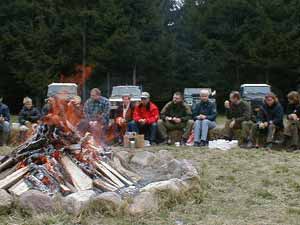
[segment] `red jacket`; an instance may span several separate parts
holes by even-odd
[[[150,101],[148,106],[144,106],[141,104],[137,105],[135,108],[133,117],[134,121],[138,122],[141,119],[146,119],[146,124],[152,124],[157,122],[159,118],[159,111],[157,106],[151,102]],[[148,108],[149,110],[146,109]]]

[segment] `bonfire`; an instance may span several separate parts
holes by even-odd
[[[95,189],[101,192],[110,191],[116,191],[129,186],[134,186],[137,181],[137,176],[132,172],[122,167],[120,161],[112,156],[111,152],[96,141],[95,137],[87,132],[83,134],[77,131],[76,127],[72,123],[74,114],[67,112],[68,101],[56,99],[51,111],[33,131],[29,138],[22,144],[14,149],[12,153],[1,158],[0,163],[0,188],[5,189],[12,194],[18,196],[31,189],[39,190],[52,196],[58,193],[66,195],[79,191],[91,189]]]

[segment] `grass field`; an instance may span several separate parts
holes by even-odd
[[[139,217],[132,217],[125,215],[106,216],[98,212],[87,213],[76,218],[61,212],[51,215],[30,215],[22,213],[18,210],[14,210],[9,214],[0,217],[1,224],[23,224],[34,225],[57,224],[73,224],[94,225],[98,224],[109,225],[177,225],[192,224],[215,225],[227,224],[228,225],[269,225],[278,224],[282,225],[293,224],[300,224],[300,153],[272,152],[267,152],[260,150],[245,150],[237,149],[226,152],[214,150],[202,150],[194,148],[156,147],[148,150],[155,151],[162,148],[169,150],[178,158],[182,159],[184,158],[193,160],[201,175],[201,185],[203,190],[192,197],[171,207],[166,207],[158,212]]]

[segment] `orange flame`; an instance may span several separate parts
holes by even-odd
[[[61,74],[60,77],[60,82],[65,83],[75,83],[81,87],[83,86],[87,79],[88,79],[91,77],[93,69],[93,66],[85,66],[85,67],[82,65],[77,65],[76,64],[74,73],[70,75]]]
[[[66,132],[75,131],[76,127],[82,118],[83,117],[83,113],[81,105],[77,106],[74,105],[73,102],[68,100],[69,99],[64,99],[53,97],[49,99],[49,104],[51,105],[51,109],[49,113],[44,117],[43,122],[48,125],[53,125],[57,127],[62,128],[64,132]],[[77,110],[76,107],[80,107]]]

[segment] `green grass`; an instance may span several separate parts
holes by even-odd
[[[166,149],[172,152],[179,159],[188,159],[193,160],[195,165],[201,174],[201,182],[202,192],[196,193],[183,201],[173,202],[164,205],[163,209],[158,212],[138,217],[132,217],[125,214],[106,216],[100,212],[87,213],[79,217],[74,217],[61,212],[50,215],[25,215],[14,209],[10,214],[6,215],[0,217],[1,224],[24,224],[28,225],[51,224],[81,224],[85,225],[96,224],[123,225],[174,225],[177,221],[187,224],[219,225],[223,224],[244,225],[278,224],[282,225],[293,224],[300,224],[300,154],[275,151],[271,153],[260,150],[245,150],[237,149],[226,152],[214,150],[201,150],[197,148],[155,147],[148,150],[155,151],[162,149]]]

